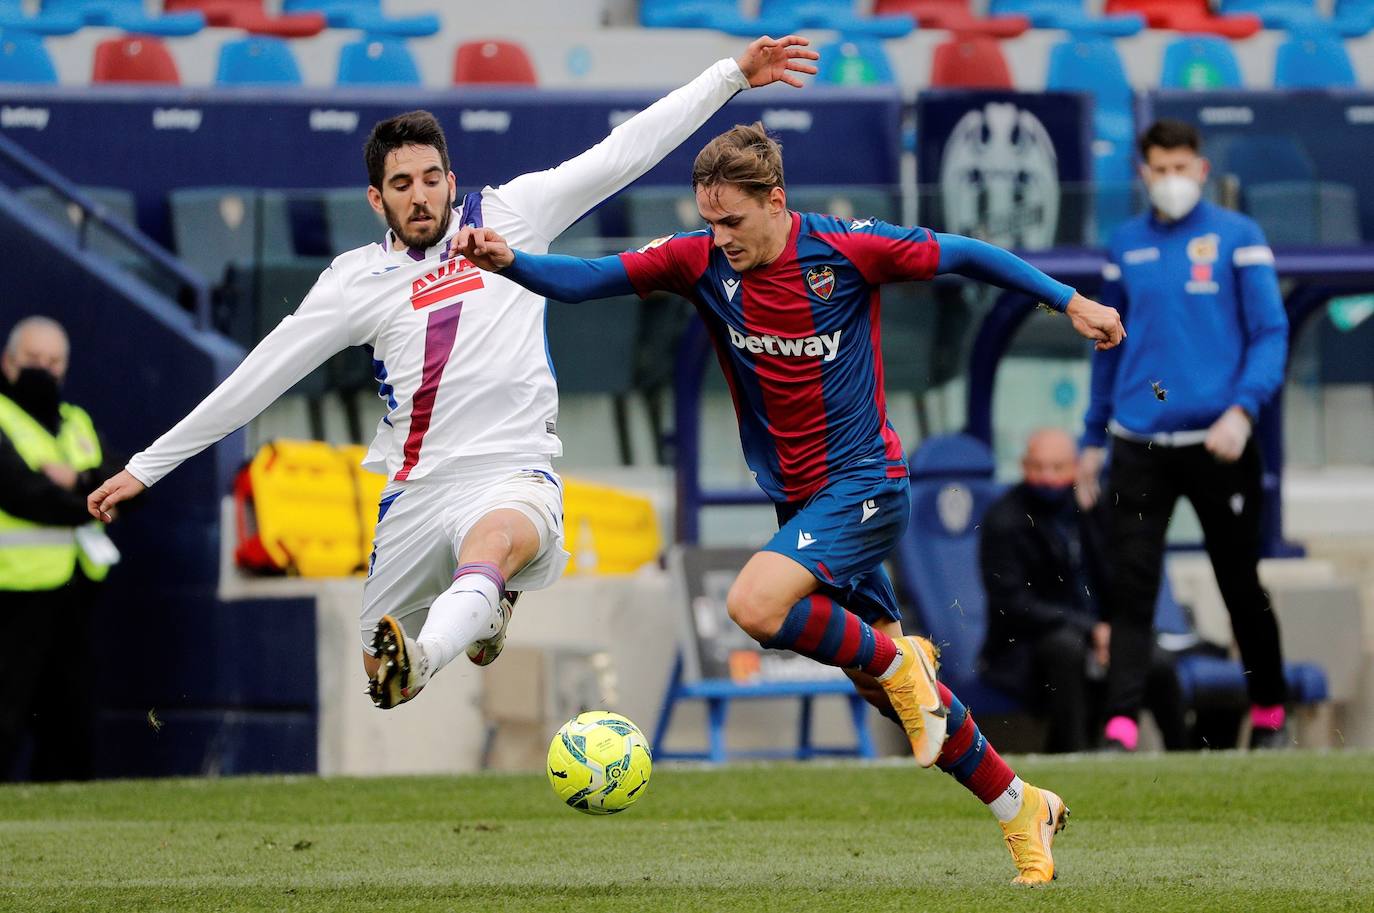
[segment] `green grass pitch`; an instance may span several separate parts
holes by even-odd
[[[1217,755],[1013,759],[1023,778],[1061,791],[1074,813],[1056,845],[1060,880],[1044,889],[1013,888],[1011,863],[992,816],[946,775],[898,764],[757,765],[708,770],[660,766],[642,802],[622,815],[592,819],[560,805],[539,775],[481,775],[446,778],[366,779],[259,778],[0,787],[0,911],[139,911],[635,911],[902,911],[908,913],[947,911],[1324,911],[1374,911],[1374,753]]]

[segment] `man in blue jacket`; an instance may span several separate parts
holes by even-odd
[[[1111,518],[1108,546],[1115,581],[1108,605],[1111,627],[1106,736],[1109,745],[1133,750],[1152,645],[1152,616],[1162,572],[1166,530],[1178,496],[1188,497],[1196,512],[1242,656],[1251,705],[1252,747],[1278,747],[1287,741],[1284,713],[1286,692],[1276,618],[1256,572],[1260,554],[1261,462],[1252,429],[1261,407],[1275,395],[1283,380],[1288,330],[1270,248],[1254,220],[1200,199],[1209,164],[1199,153],[1200,135],[1192,125],[1164,119],[1140,137],[1141,175],[1149,190],[1151,210],[1122,225],[1112,237],[1101,301],[1121,312],[1130,339],[1123,347],[1094,353],[1091,402],[1086,417],[1077,496],[1086,507],[1096,501],[1109,436],[1112,458],[1107,494]]]

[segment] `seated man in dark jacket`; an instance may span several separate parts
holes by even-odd
[[[1023,460],[1024,479],[990,507],[981,524],[980,563],[987,599],[989,625],[982,652],[983,676],[991,683],[1021,697],[1051,720],[1046,751],[1079,751],[1092,747],[1091,736],[1098,728],[1093,708],[1109,657],[1110,627],[1099,619],[1097,596],[1106,586],[1102,539],[1096,515],[1081,513],[1072,495],[1078,457],[1074,440],[1063,431],[1048,428],[1031,434]],[[1148,688],[1151,710],[1170,750],[1185,747],[1181,701],[1171,659],[1158,649]]]

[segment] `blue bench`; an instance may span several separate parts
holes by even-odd
[[[705,760],[717,763],[733,758],[789,758],[803,760],[819,756],[854,756],[869,759],[877,756],[868,726],[868,704],[856,691],[848,679],[838,679],[741,684],[727,679],[711,679],[689,682],[683,681],[683,661],[680,653],[676,658],[653,738],[653,755],[656,760]],[[796,748],[792,750],[765,750],[727,752],[725,732],[730,701],[738,699],[773,699],[798,697],[801,701]],[[851,746],[834,747],[814,745],[812,738],[812,705],[815,697],[833,695],[847,700],[855,732],[855,743]],[[709,743],[706,751],[669,751],[664,746],[674,710],[679,701],[690,699],[706,701]]]

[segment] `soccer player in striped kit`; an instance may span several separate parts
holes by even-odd
[[[886,416],[879,335],[879,285],[953,272],[1024,291],[1068,314],[1077,330],[1106,349],[1122,340],[1117,312],[1089,300],[1010,254],[978,241],[865,219],[851,220],[787,210],[780,148],[759,125],[737,127],[712,141],[696,158],[693,175],[697,204],[708,229],[662,238],[637,251],[595,260],[516,251],[493,230],[466,229],[456,241],[472,262],[561,302],[664,289],[692,300],[707,325],[735,402],[746,463],[776,507],[780,530],[743,568],[726,599],[732,618],[757,641],[845,669],[868,699],[903,725],[920,766],[940,765],[988,805],[999,819],[1023,885],[1053,879],[1052,840],[1068,813],[1058,795],[1021,782],[987,742],[960,701],[936,679],[936,651],[927,639],[901,636],[898,601],[881,562],[904,530],[910,514],[908,468],[901,443]]]
[[[432,675],[463,651],[479,666],[491,662],[502,649],[515,591],[548,587],[564,569],[561,484],[550,463],[562,450],[556,433],[557,391],[543,335],[544,299],[505,279],[483,273],[462,257],[453,240],[461,226],[491,226],[540,252],[579,217],[647,171],[740,91],[777,82],[800,86],[799,74],[814,74],[816,54],[802,37],[759,38],[737,59],[725,59],[612,131],[602,143],[550,170],[526,174],[458,200],[442,128],[428,112],[411,112],[377,124],[365,148],[369,202],[390,226],[382,242],[342,254],[325,270],[293,316],[285,318],[194,411],[88,496],[91,515],[109,521],[111,508],[154,484],[179,464],[243,425],[317,366],[349,345],[371,346],[381,395],[388,406],[363,465],[390,477],[382,497],[360,624],[365,669],[373,702],[386,710],[414,697]]]

